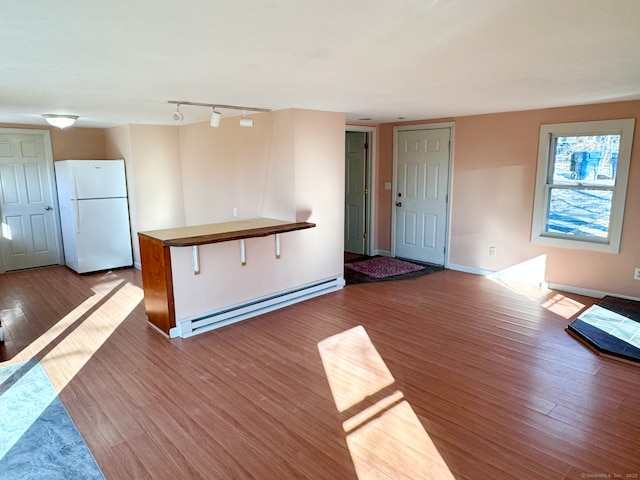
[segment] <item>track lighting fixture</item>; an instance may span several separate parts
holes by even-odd
[[[172,114],[172,118],[176,121],[182,121],[184,118],[183,114],[179,111],[181,105],[196,106],[208,107],[211,108],[211,116],[210,125],[215,128],[219,127],[221,119],[222,113],[215,109],[223,109],[240,110],[244,111],[244,115],[240,120],[240,126],[245,127],[254,127],[254,119],[246,117],[246,111],[259,112],[267,112],[271,110],[252,107],[247,107],[230,105],[210,104],[194,102],[169,100],[168,103],[176,105],[176,111]]]
[[[211,127],[218,128],[220,124],[221,117],[221,113],[216,111],[214,106],[211,109],[212,111],[210,123]]]
[[[243,114],[243,118],[240,119],[240,126],[243,127],[253,127],[254,125],[254,120],[251,118],[247,118],[246,115],[246,111],[244,111]]]
[[[172,115],[173,120],[177,122],[181,121],[184,119],[184,115],[180,112],[180,103],[176,103],[176,110]]]
[[[70,126],[74,124],[79,117],[76,115],[70,115],[48,114],[42,114],[43,117],[47,122],[50,125],[63,129]]]

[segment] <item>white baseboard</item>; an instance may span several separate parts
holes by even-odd
[[[372,256],[376,256],[377,255],[391,257],[391,252],[389,251],[377,249],[375,249],[371,254]]]
[[[629,296],[616,293],[597,290],[589,289],[584,288],[570,285],[561,284],[553,282],[549,282],[549,288],[551,289],[587,296],[598,298],[602,298],[606,296],[611,296],[624,299],[636,301],[640,301],[640,298],[638,297]]]
[[[487,276],[496,273],[496,272],[463,265],[452,264],[448,264],[444,267],[449,269],[478,275]]]
[[[138,270],[142,270],[141,263],[139,262],[134,262],[133,267],[134,265],[134,268]]]
[[[577,294],[597,298],[602,298],[609,295],[610,296],[636,301],[640,301],[640,298],[616,293],[590,289],[580,287],[552,282],[548,282],[548,288],[554,290]],[[496,274],[496,272],[463,265],[449,264],[446,268],[472,274],[487,276]]]

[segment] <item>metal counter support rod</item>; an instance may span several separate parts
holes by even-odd
[[[279,259],[281,255],[281,249],[280,238],[280,234],[275,234],[275,250],[276,258]]]
[[[199,275],[200,273],[199,257],[199,253],[198,246],[194,244],[193,249],[193,267],[194,275]]]
[[[243,266],[246,265],[246,256],[245,245],[245,241],[244,239],[240,239],[240,257],[241,263]]]

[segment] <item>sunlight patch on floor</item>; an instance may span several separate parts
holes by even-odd
[[[143,299],[142,289],[129,283],[127,283],[114,293],[62,341],[41,359],[42,364],[58,393],[63,389],[89,360],[93,355],[129,315]]]
[[[396,403],[403,399],[404,395],[399,391],[395,391],[394,393],[378,401],[373,405],[364,409],[342,423],[344,431],[348,433],[358,427],[364,424],[382,412],[392,407]]]
[[[445,480],[454,478],[433,442],[422,426],[417,416],[407,401],[403,401],[347,436],[347,441],[357,475],[359,479],[432,479]]]
[[[532,300],[537,300],[545,296],[548,292],[546,277],[546,255],[541,255],[491,274],[485,277],[501,285]]]
[[[318,345],[319,350],[333,397],[338,411],[342,412],[362,401],[367,397],[392,384],[395,380],[382,359],[362,326],[358,326],[322,341]]]
[[[566,319],[571,318],[585,307],[585,305],[579,302],[565,296],[559,293],[543,302],[541,306],[558,315]]]
[[[396,382],[394,378],[363,327],[358,326],[319,342],[318,347],[333,398],[339,413],[353,408],[356,412],[343,422],[347,445],[359,480],[402,478],[413,479],[454,480],[455,478],[409,403],[401,391],[397,390],[371,404],[371,398]]]
[[[142,300],[143,292],[141,288],[119,279],[108,279],[94,288],[95,293],[63,318],[6,364],[11,364],[25,361],[38,357],[44,369],[59,394],[63,389]]]
[[[584,304],[571,299],[561,294],[549,289],[546,279],[546,255],[541,255],[485,277],[535,302],[539,302],[542,307],[564,318],[569,319],[584,308]]]

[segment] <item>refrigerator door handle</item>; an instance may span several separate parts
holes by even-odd
[[[76,177],[73,168],[71,168],[70,171],[71,176],[74,189],[73,195],[72,199],[73,198],[77,200],[78,196],[78,189]]]
[[[75,203],[74,214],[74,222],[76,229],[76,234],[80,234],[80,218],[78,200],[78,191],[77,182],[75,174],[73,167],[70,168],[70,173],[73,185],[74,190],[73,195],[71,201]]]
[[[76,233],[77,234],[81,233],[80,232],[80,218],[79,207],[77,199],[75,199],[71,198],[71,202],[73,202],[73,222],[75,227]]]

